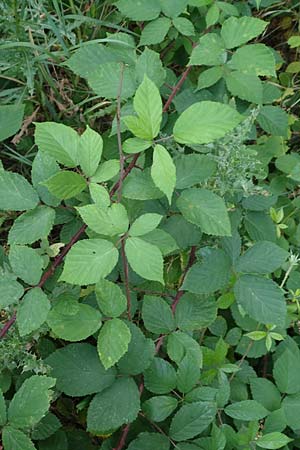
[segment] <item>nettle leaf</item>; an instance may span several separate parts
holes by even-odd
[[[249,102],[260,104],[263,102],[263,85],[258,76],[253,74],[243,73],[239,71],[235,71],[228,73],[225,77],[226,85],[231,94]]]
[[[165,38],[171,26],[171,20],[165,17],[161,17],[153,21],[152,21],[144,27],[142,31],[139,46],[147,45],[154,45],[162,42]]]
[[[202,144],[209,143],[226,135],[228,132],[233,130],[243,119],[243,117],[236,110],[229,106],[224,104],[210,101],[204,101],[197,103],[195,103],[184,111],[176,121],[173,132],[175,140],[179,143],[190,145],[193,144]]]
[[[18,308],[17,315],[17,324],[20,336],[23,336],[31,333],[36,330],[46,321],[48,313],[50,310],[50,303],[45,293],[39,288],[34,288],[29,291],[24,297]]]
[[[71,128],[62,124],[51,122],[45,122],[41,123],[36,123],[35,138],[35,142],[41,152],[44,152],[54,158],[58,162],[68,167],[74,167],[78,165],[78,157],[79,135]]]
[[[273,272],[282,266],[289,254],[288,252],[277,245],[271,242],[267,241],[260,241],[255,244],[250,248],[237,260],[235,268],[238,272],[251,273],[265,274]]]
[[[24,381],[22,385],[16,393],[10,403],[8,410],[8,420],[11,425],[18,428],[25,429],[32,427],[39,422],[49,409],[51,396],[51,391],[48,390],[55,385],[55,379],[50,377],[34,375]]]
[[[142,277],[148,280],[157,281],[164,285],[163,272],[163,257],[161,252],[157,246],[150,244],[142,239],[137,237],[130,237],[126,240],[125,249],[126,254],[129,263],[134,272],[135,272]]]
[[[109,317],[117,317],[121,315],[125,311],[127,307],[127,302],[126,298],[121,289],[118,285],[112,282],[105,279],[102,279],[96,284],[95,291],[99,307],[103,314]]]
[[[233,54],[232,58],[229,63],[230,67],[241,72],[248,73],[256,74],[258,76],[276,76],[275,65],[275,60],[273,52],[269,48],[263,44],[251,44],[240,48]]]
[[[272,432],[274,433],[269,433],[264,435],[261,437],[256,441],[256,445],[264,449],[278,449],[285,446],[294,440],[292,439],[291,439],[285,435],[279,432]]]
[[[259,35],[264,31],[268,24],[268,23],[260,19],[252,17],[242,17],[238,18],[234,17],[230,17],[223,23],[221,31],[221,36],[225,42],[226,48],[231,49],[240,46],[253,39]]]
[[[117,7],[123,15],[135,21],[148,21],[156,19],[159,15],[161,11],[161,6],[159,0],[141,0],[137,4],[135,0],[119,0],[116,4]]]
[[[267,105],[261,108],[257,119],[259,124],[264,131],[273,135],[287,137],[288,129],[288,114],[281,108],[274,106]]]
[[[194,188],[183,191],[177,201],[177,205],[181,213],[182,213],[186,220],[200,227],[202,231],[209,235],[226,236],[231,236],[231,227],[228,214],[224,200],[212,192],[205,189]]]
[[[178,328],[183,331],[189,331],[198,330],[202,328],[207,327],[212,324],[215,320],[217,316],[217,305],[214,299],[210,298],[202,297],[187,293],[183,295],[183,296],[177,306],[175,314],[176,323]]]
[[[44,262],[42,257],[33,249],[25,246],[15,245],[10,246],[9,261],[13,271],[17,277],[21,279],[25,282],[30,285],[36,285],[39,281],[41,277]]]
[[[15,134],[20,128],[22,124],[23,117],[25,108],[25,105],[20,104],[18,105],[1,105],[0,110],[0,121],[1,125],[0,138],[0,142]]]
[[[198,90],[199,90],[212,86],[216,83],[222,78],[223,74],[223,67],[221,66],[216,66],[208,69],[200,73],[198,80],[198,87],[197,85]]]
[[[3,394],[1,390],[0,391],[0,425],[1,427],[5,425],[7,420],[7,416],[5,400]]]
[[[229,416],[235,419],[246,421],[252,421],[261,419],[268,415],[269,411],[263,406],[255,400],[246,400],[237,402],[230,405],[225,408],[225,413]]]
[[[83,396],[101,392],[108,387],[112,385],[115,380],[116,372],[113,368],[106,370],[100,362],[96,347],[86,343],[68,345],[53,352],[45,361],[51,368],[51,375],[57,379],[56,386],[58,390],[69,396]]]
[[[5,450],[36,450],[36,448],[33,443],[26,434],[25,434],[19,430],[10,426],[6,426],[3,430],[2,435],[2,442],[5,448]]]
[[[131,226],[129,231],[129,235],[135,237],[144,235],[151,232],[152,231],[157,228],[163,217],[164,216],[154,213],[146,213],[148,214],[144,214],[137,218]]]
[[[161,395],[162,396],[153,397],[143,403],[142,409],[147,418],[153,421],[157,422],[161,422],[171,415],[173,411],[177,408],[178,402],[176,398],[171,396],[167,396]]]
[[[0,170],[0,210],[17,211],[21,211],[33,209],[36,207],[39,201],[38,195],[30,183],[23,177],[20,174],[6,171],[4,170]]]
[[[1,276],[0,281],[0,290],[1,294],[0,299],[0,307],[1,309],[5,308],[10,305],[15,303],[23,296],[24,290],[23,286],[21,284],[7,276],[3,275],[5,276]]]
[[[88,226],[92,230],[99,234],[106,236],[110,236],[121,235],[127,231],[129,226],[129,222],[127,212],[124,206],[118,203],[114,203],[110,207],[103,209],[96,205],[88,205],[76,208],[83,220]]]
[[[166,394],[171,392],[176,386],[177,382],[177,378],[175,370],[173,366],[167,361],[161,358],[155,357],[150,366],[144,373],[144,381],[146,389],[151,392],[157,394]]]
[[[118,251],[111,242],[101,239],[86,239],[78,242],[72,247],[66,257],[63,271],[60,277],[60,281],[65,281],[73,284],[80,285],[92,284],[96,283],[101,279],[109,275],[117,263],[119,255],[118,256]]]
[[[127,448],[127,450],[141,450],[139,449],[148,450],[158,449],[163,450],[170,450],[170,443],[168,437],[163,434],[157,433],[153,433],[145,432],[139,434],[137,438],[132,441]]]
[[[57,299],[47,317],[47,323],[55,335],[60,338],[69,341],[78,341],[83,340],[95,333],[101,327],[101,315],[99,311],[88,305],[78,303],[74,298],[67,294],[65,294]]]
[[[101,183],[110,180],[116,176],[117,176],[120,170],[120,164],[119,160],[113,159],[112,159],[102,163],[98,168],[95,173],[91,178],[91,181],[95,183]]]
[[[43,183],[54,196],[62,200],[62,199],[66,200],[76,196],[85,189],[87,185],[86,180],[82,176],[77,173],[69,171],[60,171],[47,180]]]
[[[192,22],[186,18],[182,17],[175,17],[177,18],[173,19],[173,24],[176,29],[182,34],[185,36],[194,36],[195,34],[195,30],[194,26]]]
[[[169,153],[164,147],[160,145],[156,145],[154,149],[153,156],[153,163],[151,169],[151,175],[153,180],[155,184],[167,197],[170,205],[171,204],[173,192],[176,184],[176,168],[174,164],[173,160]]]
[[[286,312],[286,304],[283,293],[277,284],[272,280],[251,275],[242,275],[235,284],[234,291],[237,301],[249,316],[261,323],[282,326],[285,324]]]
[[[179,16],[180,14],[184,12],[189,3],[189,0],[159,0],[160,2],[163,14],[172,18]]]
[[[131,335],[130,330],[126,324],[122,320],[115,318],[104,323],[99,333],[97,347],[100,359],[106,369],[111,367],[120,360],[121,357],[127,352],[129,343],[131,339]]]
[[[226,62],[226,52],[223,40],[215,33],[209,33],[200,38],[198,46],[193,49],[190,58],[189,65],[199,65],[214,66],[218,66]]]
[[[53,226],[55,218],[55,212],[52,208],[45,206],[39,206],[35,208],[35,209],[22,214],[15,220],[9,232],[8,241],[9,244],[31,244],[42,238],[46,238],[49,234]]]
[[[81,136],[79,141],[79,145],[78,156],[79,163],[84,173],[87,177],[91,177],[95,172],[100,162],[103,148],[103,142],[102,138],[99,133],[96,132],[87,126],[86,130]]]
[[[142,332],[137,326],[130,322],[126,322],[131,334],[131,339],[128,348],[128,350],[122,358],[118,362],[118,367],[119,371],[123,374],[132,375],[137,375],[141,373],[149,367],[153,360],[155,353],[155,347],[154,343],[151,339],[147,339]]]
[[[145,295],[143,301],[142,312],[142,316],[144,324],[146,329],[156,334],[166,334],[172,332],[175,328],[175,322],[173,314],[171,309],[167,302],[160,297],[151,296]]]
[[[162,119],[162,100],[158,89],[154,83],[145,75],[142,83],[137,90],[133,101],[134,109],[138,116],[124,116],[124,122],[130,131],[139,138],[147,140],[152,140],[157,136],[160,130],[160,126]]]
[[[274,377],[276,384],[281,392],[289,394],[297,394],[300,390],[300,381],[299,377],[300,363],[300,359],[299,352],[293,353],[288,347],[275,362],[273,372]]]
[[[133,96],[136,88],[135,72],[133,68],[122,63],[118,62],[106,62],[100,65],[94,70],[88,73],[87,78],[89,84],[92,89],[98,96],[111,99],[115,99],[119,96],[121,73],[123,72],[122,79],[123,77],[121,96],[122,99],[126,99]]]
[[[213,403],[205,402],[196,402],[191,404],[185,405],[181,407],[172,420],[170,428],[170,437],[176,441],[180,442],[185,440],[190,439],[198,435],[209,426],[214,419],[216,414],[216,407]]]
[[[88,409],[87,420],[87,425],[88,431],[94,434],[103,435],[110,434],[118,428],[123,425],[134,421],[136,418],[140,409],[140,398],[139,391],[137,386],[132,378],[119,378],[109,387],[102,392],[97,394],[91,402]]]

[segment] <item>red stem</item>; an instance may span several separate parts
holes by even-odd
[[[163,112],[167,112],[173,100],[177,94],[177,93],[181,88],[189,73],[192,67],[193,66],[188,66],[184,72],[183,73],[179,81],[173,89],[167,101],[164,106],[163,111]]]

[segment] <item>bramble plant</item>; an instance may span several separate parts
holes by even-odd
[[[270,7],[275,1],[151,0],[122,0],[101,3],[110,20],[106,34],[53,53],[54,64],[88,89],[88,100],[79,99],[81,106],[90,101],[96,101],[89,114],[103,101],[100,123],[81,112],[81,125],[33,116],[35,149],[30,174],[11,169],[4,160],[0,167],[0,221],[5,242],[0,253],[0,422],[3,450],[239,450],[300,448],[300,308],[300,275],[299,270],[300,220],[299,204],[300,157],[287,146],[297,119],[282,106],[282,90],[276,74],[283,58],[261,39],[270,24],[260,18],[264,7]],[[19,132],[29,100],[0,106],[1,141]],[[63,38],[73,36],[66,21]],[[34,45],[37,60],[42,46]],[[35,88],[26,81],[30,96]],[[37,61],[38,71],[46,69]]]

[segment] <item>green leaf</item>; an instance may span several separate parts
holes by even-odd
[[[140,0],[138,4],[135,0],[119,0],[116,4],[117,7],[123,15],[135,21],[148,21],[156,19],[160,15],[161,8],[159,0]]]
[[[38,207],[19,216],[14,222],[14,223],[10,229],[8,239],[8,244],[31,244],[35,242],[40,239],[48,237],[49,234],[53,226],[55,218],[55,212],[53,209],[46,206],[38,206]]]
[[[127,450],[141,450],[139,449],[148,450],[158,449],[161,450],[170,450],[170,443],[168,438],[165,434],[155,433],[144,432],[139,434],[137,438],[132,441],[127,448]]]
[[[136,219],[130,228],[129,235],[134,237],[141,236],[150,232],[157,228],[163,217],[163,216],[160,215],[155,213],[148,213],[142,215]]]
[[[275,244],[271,242],[267,241],[260,241],[255,244],[250,248],[237,260],[235,268],[238,272],[251,273],[265,274],[273,272],[282,266],[288,256],[288,252]]]
[[[97,331],[101,325],[101,315],[97,310],[88,305],[82,304],[79,303],[67,294],[65,294],[57,300],[48,315],[47,322],[49,326],[55,335],[60,338],[69,341],[78,341],[86,339]]]
[[[33,430],[32,434],[31,435],[32,439],[37,440],[44,440],[53,435],[57,430],[61,428],[61,423],[57,417],[53,414],[51,413],[47,413],[42,419]]]
[[[288,129],[288,116],[286,112],[282,108],[268,105],[261,108],[257,119],[260,126],[263,130],[275,136],[280,136],[287,137]]]
[[[29,437],[19,430],[10,426],[8,426],[3,429],[2,436],[2,442],[5,448],[5,450],[36,450],[36,448],[33,443],[29,438]]]
[[[0,391],[0,425],[1,427],[5,425],[7,420],[7,416],[5,400],[3,394],[1,390]]]
[[[34,375],[27,379],[26,379],[14,396],[10,403],[8,410],[8,420],[11,425],[22,429],[26,429],[32,427],[39,422],[49,409],[51,396],[51,391],[48,390],[55,385],[55,379],[44,376]]]
[[[123,151],[126,153],[132,154],[139,153],[149,148],[152,144],[152,143],[153,142],[144,140],[137,138],[130,138],[123,142]]]
[[[265,378],[260,378],[251,378],[250,383],[251,391],[253,399],[261,403],[264,407],[270,411],[273,411],[279,409],[281,404],[281,396],[279,391],[276,387],[272,382]]]
[[[142,83],[137,90],[133,102],[134,108],[138,116],[125,116],[124,121],[130,131],[140,139],[151,140],[157,136],[160,130],[160,126],[162,119],[162,102],[159,91],[155,84],[145,75]]]
[[[162,253],[163,257],[173,252],[178,249],[178,246],[176,242],[172,236],[161,229],[156,229],[145,235],[143,235],[143,240],[144,240],[158,247]]]
[[[66,433],[61,429],[61,430],[56,431],[56,433],[44,440],[39,443],[39,450],[68,450],[68,441]],[[74,430],[71,435],[74,436]]]
[[[198,46],[193,49],[190,58],[189,65],[195,65],[216,66],[223,65],[226,61],[226,51],[224,45],[224,43],[220,37],[220,36],[215,33],[209,33],[200,38]]]
[[[33,161],[31,175],[32,179],[32,183],[38,194],[41,200],[46,204],[50,206],[56,206],[61,202],[57,198],[50,193],[46,186],[42,185],[42,183],[58,172],[60,169],[54,158],[43,152],[38,151]]]
[[[276,384],[281,392],[289,394],[297,394],[300,390],[300,381],[299,377],[300,365],[300,358],[299,353],[293,353],[288,347],[275,362],[273,372],[274,377]]]
[[[86,239],[78,242],[74,245],[66,256],[64,267],[60,280],[68,282],[72,284],[81,285],[92,284],[96,283],[101,279],[109,275],[117,263],[118,259],[118,251],[111,242],[101,239]]]
[[[88,83],[92,89],[98,96],[110,99],[117,99],[119,93],[120,87],[121,72],[123,69],[123,78],[121,95],[121,99],[126,99],[133,96],[136,89],[135,73],[133,68],[118,62],[106,62],[100,65],[94,70],[88,73],[87,77]]]
[[[123,374],[132,375],[137,375],[141,373],[149,367],[153,360],[155,353],[155,347],[154,342],[150,339],[146,339],[140,328],[135,325],[131,322],[126,322],[131,334],[131,339],[128,348],[128,350],[122,358],[118,362],[118,367],[119,371]]]
[[[170,437],[176,441],[180,442],[185,440],[190,439],[198,435],[209,426],[214,419],[216,414],[216,408],[214,404],[207,402],[196,402],[191,404],[185,405],[181,407],[174,417],[171,423],[170,430]]]
[[[172,391],[176,387],[177,379],[175,370],[172,365],[168,362],[161,358],[155,357],[151,365],[144,373],[144,381],[146,389],[151,392],[157,394],[166,394]]]
[[[200,73],[198,80],[198,87],[197,85],[198,90],[200,90],[211,86],[218,82],[222,77],[223,75],[223,70],[222,66],[216,66],[208,69]]]
[[[185,36],[194,36],[195,34],[195,30],[194,26],[192,22],[186,18],[182,17],[178,17],[174,19],[173,20],[173,24],[179,33],[180,33]]]
[[[143,301],[142,312],[142,316],[144,324],[146,329],[156,334],[167,334],[171,332],[175,329],[175,322],[173,314],[171,309],[167,302],[160,297],[151,296],[145,295]]]
[[[234,109],[227,105],[210,101],[203,101],[198,103],[195,103],[184,111],[179,117],[176,122],[173,130],[174,138],[178,143],[187,144],[204,144],[209,143],[226,135],[228,132],[233,130],[244,118]]]
[[[159,54],[147,48],[143,52],[138,58],[135,71],[136,75],[137,82],[140,84],[143,80],[145,75],[157,85],[157,87],[161,87],[165,81],[166,75],[166,71],[164,68]]]
[[[100,165],[96,171],[96,173],[91,177],[91,181],[95,183],[101,183],[110,180],[115,177],[119,173],[120,169],[120,164],[119,160],[113,159],[111,160],[106,161]]]
[[[282,326],[285,324],[286,312],[286,305],[283,293],[277,284],[272,280],[251,275],[242,275],[235,284],[234,291],[238,303],[250,317],[261,323]]]
[[[256,445],[264,449],[278,449],[285,446],[289,443],[293,441],[293,439],[291,439],[285,435],[279,432],[274,432],[272,433],[266,434],[258,439],[257,441],[256,439]]]
[[[163,258],[161,252],[159,248],[147,242],[140,238],[136,237],[131,237],[126,240],[125,249],[126,254],[129,263],[134,272],[135,272],[142,277],[148,280],[157,281],[164,285],[163,272]]]
[[[92,183],[89,184],[89,189],[91,198],[93,201],[99,208],[104,209],[108,208],[110,205],[110,197],[108,192],[106,188],[103,186],[92,182]]]
[[[284,397],[282,401],[282,411],[285,417],[286,421],[286,425],[292,429],[293,431],[297,433],[297,429],[298,431],[300,427],[300,417],[298,413],[300,405],[300,394],[298,391],[298,393]]]
[[[235,419],[246,421],[253,421],[261,419],[268,415],[269,411],[263,406],[255,400],[246,400],[237,402],[230,405],[225,408],[225,413],[229,416]]]
[[[217,316],[217,303],[211,298],[207,298],[187,293],[183,295],[183,296],[177,306],[175,314],[176,323],[178,328],[183,331],[189,331],[198,330],[202,328],[207,327],[212,324],[215,320]]]
[[[239,18],[233,17],[228,18],[223,24],[221,31],[221,36],[225,42],[226,48],[231,49],[242,45],[253,39],[258,36],[264,31],[268,24],[268,23],[264,21],[257,18],[244,16]]]
[[[190,336],[186,333],[180,331],[176,331],[168,336],[167,347],[167,353],[171,360],[175,361],[178,366],[184,359],[186,355],[190,355],[193,359],[195,368],[202,368],[202,352],[200,347],[198,343]]]
[[[0,120],[1,126],[0,137],[0,141],[3,141],[9,137],[15,134],[21,127],[24,113],[25,106],[21,104],[19,105],[1,105],[0,110]]]
[[[184,215],[185,219],[201,228],[203,232],[209,235],[226,236],[230,236],[231,232],[231,227],[225,203],[223,199],[212,192],[205,189],[194,188],[183,191],[181,195],[177,201],[177,205],[180,211]]]
[[[193,356],[191,353],[187,353],[182,360],[179,365],[177,372],[177,387],[180,392],[185,394],[192,390],[196,386],[200,379],[200,368],[195,366],[195,361]]]
[[[79,137],[73,129],[65,125],[52,122],[45,122],[41,123],[36,123],[35,138],[35,142],[41,152],[44,152],[55,159],[58,162],[68,167],[75,167],[78,163],[78,155]]]
[[[105,279],[102,279],[96,284],[95,291],[99,307],[103,314],[109,317],[117,317],[121,315],[125,311],[127,307],[127,302],[126,298],[121,289],[118,285],[112,282]]]
[[[177,408],[178,402],[175,397],[167,396],[161,395],[163,396],[158,396],[150,398],[150,399],[145,401],[142,406],[142,409],[147,418],[148,418],[152,421],[157,422],[161,422],[171,415],[173,411]]]
[[[124,424],[133,422],[136,418],[140,409],[140,397],[138,388],[132,378],[119,378],[109,387],[102,392],[97,394],[91,402],[88,409],[87,420],[87,425],[88,431],[94,434],[102,435],[109,434]]]
[[[220,10],[217,4],[215,2],[208,10],[205,17],[206,21],[206,27],[208,28],[212,26],[218,22],[220,14]]]
[[[39,201],[38,195],[29,182],[23,177],[19,174],[2,170],[0,172],[0,210],[19,211],[34,209],[37,205]]]
[[[20,336],[24,336],[31,333],[36,330],[46,321],[48,313],[50,309],[50,303],[45,293],[39,288],[35,288],[26,293],[19,306],[17,313],[17,324]]]
[[[66,200],[76,196],[86,188],[87,184],[85,180],[82,176],[77,173],[69,171],[60,171],[47,180],[43,183],[53,195],[62,200],[62,199]]]
[[[154,149],[153,156],[153,163],[151,169],[151,175],[153,180],[155,184],[167,197],[170,205],[171,204],[173,192],[176,184],[176,168],[174,164],[173,160],[169,153],[164,147],[160,145],[156,145]]]
[[[84,173],[87,177],[91,177],[95,172],[100,162],[103,148],[103,142],[102,138],[99,133],[96,132],[87,126],[86,130],[81,136],[79,142],[79,150],[78,155],[79,163]]]
[[[17,277],[21,279],[25,282],[30,285],[36,285],[39,281],[41,277],[42,273],[43,263],[43,258],[33,249],[25,246],[13,245],[10,248],[9,257],[9,261],[13,271]]]
[[[263,44],[251,44],[240,48],[233,54],[232,58],[229,63],[230,68],[240,71],[240,72],[252,74],[259,76],[276,76],[275,67],[275,60],[273,52],[269,48]]]
[[[237,71],[229,72],[225,77],[227,87],[231,94],[249,102],[259,104],[263,103],[263,85],[258,76],[252,74],[244,73]]]
[[[22,285],[8,276],[2,275],[0,279],[0,290],[1,294],[0,301],[0,307],[1,309],[5,308],[10,305],[16,303],[22,296],[24,292],[24,289]]]
[[[162,198],[164,195],[155,185],[151,177],[150,169],[146,169],[142,171],[138,169],[133,169],[129,177],[124,181],[123,186],[123,196],[126,198],[140,200],[146,200]]]
[[[216,163],[211,159],[205,155],[187,154],[189,155],[181,155],[174,160],[176,168],[176,189],[184,189],[207,180],[207,179],[213,175],[216,169]]]
[[[127,232],[129,226],[129,222],[126,210],[124,206],[118,203],[114,203],[110,207],[103,209],[96,205],[88,205],[81,207],[76,208],[83,220],[88,226],[92,230],[99,234],[106,236],[110,236],[121,235]]]
[[[127,352],[129,343],[131,339],[131,334],[129,328],[121,319],[115,318],[104,323],[99,333],[97,347],[100,358],[106,370],[111,367],[118,362],[123,355]]]
[[[272,242],[276,241],[276,230],[275,225],[269,215],[263,212],[257,212],[251,211],[246,214],[245,220],[245,226],[248,233],[251,239],[255,241],[272,241]]]
[[[50,355],[45,361],[51,368],[51,375],[57,379],[56,386],[58,390],[69,396],[75,397],[84,396],[100,392],[112,385],[115,379],[116,373],[114,369],[105,370],[99,358],[96,348],[90,344],[84,343],[77,343],[68,345],[57,350]]]
[[[185,10],[188,5],[189,1],[187,0],[159,0],[161,5],[161,7],[163,14],[172,18],[178,16],[185,11]]]
[[[165,17],[161,17],[153,21],[152,21],[144,27],[142,31],[139,46],[149,45],[154,45],[162,42],[165,38],[168,32],[171,25],[171,20]]]

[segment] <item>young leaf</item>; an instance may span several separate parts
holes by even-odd
[[[113,269],[117,263],[118,259],[118,251],[111,242],[101,239],[86,239],[78,242],[72,247],[65,260],[64,269],[60,277],[60,281],[64,281],[78,285],[83,285],[96,283],[101,279],[106,277]]]
[[[95,291],[99,307],[103,314],[109,317],[117,317],[121,315],[125,311],[127,307],[127,303],[126,298],[121,289],[118,285],[112,282],[105,279],[102,279],[96,284]]]
[[[88,431],[94,434],[101,435],[110,434],[112,430],[114,430],[127,423],[133,422],[136,418],[140,409],[140,396],[138,388],[132,378],[123,377],[118,379],[109,387],[102,392],[97,394],[90,403],[87,416],[87,425]]]
[[[244,253],[238,260],[235,268],[238,272],[251,273],[258,273],[265,274],[273,272],[279,268],[284,263],[288,256],[288,252],[275,244],[271,242],[267,241],[260,241],[255,244]]]
[[[57,379],[56,386],[58,390],[69,396],[76,397],[89,395],[94,393],[101,392],[113,384],[116,373],[114,369],[105,370],[99,359],[96,347],[86,343],[77,343],[68,345],[57,350],[50,355],[45,361],[51,368],[51,375]]]
[[[227,49],[231,49],[242,45],[253,39],[259,35],[264,31],[268,24],[268,23],[260,19],[252,17],[242,17],[238,18],[234,17],[230,17],[223,23],[221,31],[221,36],[225,43]]]
[[[216,408],[213,403],[205,402],[196,402],[191,404],[185,405],[181,407],[172,420],[170,428],[170,437],[175,440],[180,442],[185,440],[190,439],[198,435],[209,426],[214,419],[216,414]]]
[[[177,381],[175,369],[173,367],[170,363],[161,358],[155,357],[151,365],[144,373],[144,380],[146,389],[151,392],[157,394],[166,394],[172,391],[176,386]]]
[[[144,235],[151,232],[152,231],[157,228],[163,217],[163,216],[160,215],[155,213],[146,213],[148,214],[144,214],[137,218],[131,226],[129,231],[129,235],[135,237]]]
[[[126,353],[128,349],[128,345],[131,339],[131,334],[129,328],[121,319],[115,318],[106,322],[101,329],[98,338],[98,342],[97,346],[100,359],[106,369],[110,368],[119,361],[122,356]]]
[[[10,426],[6,426],[8,427],[4,427],[2,434],[2,442],[5,448],[5,450],[36,450],[36,448],[33,443],[26,434],[25,434],[19,430]]]
[[[85,189],[87,185],[85,180],[82,176],[77,173],[69,171],[60,171],[47,180],[43,183],[53,195],[62,200],[62,199],[66,200],[76,196]]]
[[[201,101],[203,102],[195,103],[184,111],[179,117],[176,122],[173,130],[174,138],[178,143],[187,144],[202,144],[209,143],[224,136],[230,131],[234,129],[244,118],[238,112],[228,105],[210,101]]]
[[[24,297],[22,301],[19,306],[17,313],[17,324],[20,336],[23,336],[31,333],[36,330],[46,321],[48,313],[50,309],[50,303],[45,293],[39,288],[34,288],[29,291]]]
[[[79,142],[79,148],[78,155],[79,163],[84,173],[87,177],[91,177],[95,172],[99,164],[101,158],[103,147],[103,142],[102,137],[88,126],[81,136]]]
[[[151,169],[151,175],[153,180],[155,184],[167,197],[170,205],[171,204],[173,192],[176,184],[176,168],[172,159],[169,153],[164,147],[160,145],[156,145],[154,149],[153,156],[153,163]]]
[[[285,435],[279,432],[272,432],[274,433],[269,433],[264,435],[261,437],[256,441],[256,445],[264,449],[278,449],[285,446],[294,440],[292,439],[291,439]]]
[[[31,211],[24,213],[17,218],[14,223],[10,229],[8,239],[9,244],[31,244],[42,238],[47,238],[53,226],[55,217],[55,212],[53,209],[46,206],[39,206]]]
[[[137,438],[132,441],[126,450],[141,450],[139,449],[148,450],[158,449],[161,450],[170,450],[170,445],[168,437],[163,434],[157,433],[153,433],[145,432],[139,434]]]
[[[18,173],[9,172],[1,169],[0,174],[0,210],[18,211],[22,211],[32,209],[36,207],[39,201],[38,195],[34,189],[28,181]]]
[[[10,403],[8,410],[8,420],[11,425],[18,428],[25,429],[32,427],[39,422],[48,410],[50,405],[51,393],[50,389],[55,385],[55,379],[44,376],[34,375],[24,381],[22,385],[16,393]]]
[[[121,235],[127,232],[129,226],[129,222],[126,209],[122,204],[117,203],[110,205],[110,207],[103,209],[96,205],[88,205],[76,208],[85,223],[94,231],[99,234],[106,236],[110,236]]]
[[[235,419],[246,421],[252,421],[261,419],[268,415],[269,411],[261,405],[261,404],[254,400],[245,400],[243,401],[237,402],[230,405],[225,408],[225,413],[229,416]]]
[[[151,420],[155,422],[160,422],[164,421],[167,417],[171,415],[176,408],[178,404],[177,398],[170,396],[166,396],[162,395],[160,396],[155,396],[144,402],[142,406],[142,409],[145,415]]]
[[[33,249],[25,246],[15,245],[10,246],[9,261],[13,271],[17,277],[21,279],[28,284],[32,285],[36,285],[39,281],[42,274],[42,270],[44,262],[42,257]]]
[[[145,296],[143,300],[142,312],[142,316],[144,324],[146,329],[156,334],[166,334],[172,332],[175,328],[175,322],[173,314],[170,307],[165,300],[160,297],[149,296]]]
[[[146,279],[160,282],[160,283],[164,284],[163,273],[163,258],[161,252],[159,248],[147,242],[140,238],[136,237],[131,237],[126,240],[125,249],[126,254],[129,263],[131,267],[137,274]]]

